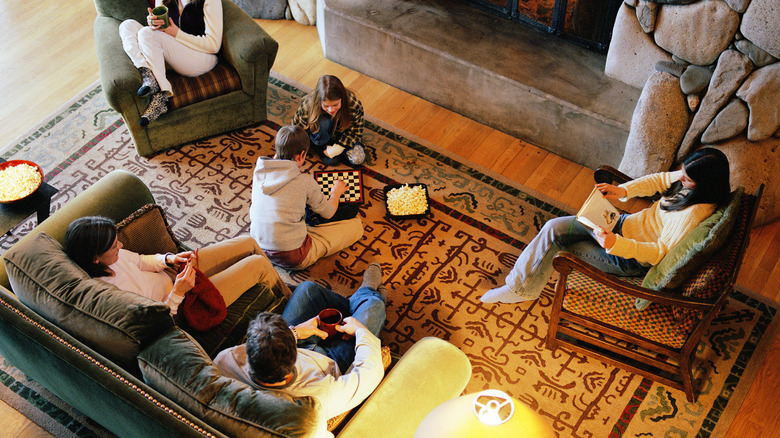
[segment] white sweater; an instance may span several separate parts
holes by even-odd
[[[123,290],[137,294],[167,304],[171,309],[171,314],[176,315],[179,304],[183,301],[183,297],[172,293],[173,283],[168,274],[162,271],[166,268],[165,255],[161,254],[151,255],[142,255],[120,248],[118,261],[108,267],[114,272],[113,276],[98,277],[102,280],[112,284]]]

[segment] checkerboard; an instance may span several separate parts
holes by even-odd
[[[341,196],[340,201],[350,203],[363,203],[363,194],[362,171],[357,168],[352,170],[316,171],[314,174],[315,179],[321,187],[323,192],[326,196],[330,196],[330,189],[336,180],[340,179],[346,182],[348,186],[348,190]]]

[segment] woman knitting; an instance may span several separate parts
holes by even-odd
[[[506,284],[488,291],[481,298],[481,302],[492,303],[497,302],[514,303],[538,298],[553,272],[552,259],[557,252],[564,250],[572,253],[604,272],[618,276],[638,276],[646,274],[649,268],[657,264],[685,235],[716,210],[717,206],[729,200],[730,189],[728,160],[720,150],[706,147],[698,150],[685,160],[681,170],[652,174],[617,186],[600,182],[596,187],[609,199],[625,199],[662,193],[661,199],[642,211],[632,214],[621,214],[612,232],[598,228],[591,231],[572,216],[555,218],[548,221],[520,255],[506,279]],[[642,300],[637,306],[643,308],[650,302]]]
[[[64,244],[66,254],[92,277],[101,279],[122,289],[169,305],[172,315],[176,315],[186,293],[195,286],[195,266],[206,275],[223,297],[227,307],[255,284],[265,284],[278,296],[291,296],[290,290],[280,278],[253,238],[249,236],[242,236],[217,243],[203,248],[196,252],[190,251],[173,254],[142,255],[123,249],[117,238],[117,229],[113,221],[105,217],[92,216],[75,219],[67,228]],[[184,266],[177,275],[165,270],[166,267],[177,269],[180,265]]]
[[[292,124],[299,126],[305,129],[311,141],[311,149],[319,155],[324,165],[328,166],[338,164],[344,161],[352,165],[361,165],[365,160],[365,153],[361,143],[364,120],[364,111],[361,103],[352,90],[347,90],[337,77],[330,75],[323,75],[319,80],[314,91],[304,97],[292,120]]]
[[[165,20],[152,14],[152,9],[148,7],[147,26],[143,26],[135,20],[126,20],[120,24],[119,32],[125,51],[141,74],[142,84],[137,93],[142,97],[152,96],[150,103],[139,121],[139,126],[145,126],[166,112],[169,97],[173,95],[171,85],[166,76],[166,64],[178,73],[185,76],[196,76],[206,73],[217,65],[217,53],[221,47],[223,27],[223,14],[221,0],[163,0],[162,4],[168,7],[169,26],[165,26]]]

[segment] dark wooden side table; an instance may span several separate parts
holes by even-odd
[[[34,212],[37,212],[37,220],[39,224],[44,220],[49,217],[51,205],[51,197],[59,191],[44,181],[41,186],[34,194],[23,200],[8,204],[0,204],[0,236],[10,232],[10,230],[28,217]],[[0,157],[0,162],[6,161]]]

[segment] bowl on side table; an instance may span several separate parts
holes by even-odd
[[[58,190],[45,182],[43,182],[43,171],[37,164],[24,160],[14,160],[6,161],[0,158],[0,169],[4,169],[18,165],[21,163],[30,165],[36,168],[42,177],[41,182],[36,189],[24,196],[5,202],[0,202],[0,236],[10,233],[10,230],[23,221],[31,214],[37,212],[37,222],[39,223],[49,217],[51,205],[51,198]]]
[[[29,197],[38,190],[43,182],[44,176],[43,171],[39,165],[33,162],[24,160],[12,160],[0,162],[0,203],[7,204],[17,202]]]

